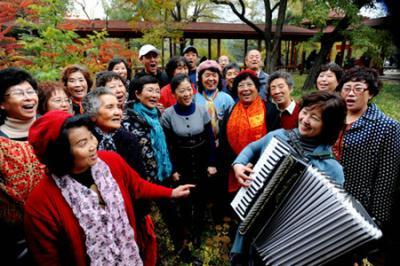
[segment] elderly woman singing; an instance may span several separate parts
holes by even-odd
[[[147,182],[143,179],[116,153],[107,151],[97,151],[98,140],[91,134],[88,118],[84,116],[72,116],[62,111],[51,111],[35,121],[29,132],[29,140],[39,158],[48,167],[49,173],[30,195],[25,207],[25,227],[29,246],[36,261],[42,265],[147,265],[142,259],[136,232],[136,223],[133,204],[136,199],[143,198],[174,198],[187,196],[192,185],[185,185],[172,189],[167,188]]]

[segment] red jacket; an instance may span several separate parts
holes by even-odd
[[[25,206],[25,212],[24,219],[26,235],[29,247],[35,259],[39,265],[90,265],[89,258],[86,253],[85,238],[84,233],[72,211],[68,204],[64,199],[59,189],[51,177],[45,177],[31,193]],[[172,189],[167,188],[148,182],[143,179],[116,153],[107,151],[99,151],[98,155],[109,167],[114,178],[118,184],[123,197],[128,218],[135,232],[135,238],[138,239],[134,211],[132,203],[134,199],[143,198],[153,199],[156,198],[167,198],[171,197]],[[148,265],[146,260],[143,264]],[[141,243],[138,242],[139,248]]]

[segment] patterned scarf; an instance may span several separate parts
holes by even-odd
[[[265,106],[260,96],[258,96],[254,102],[249,106],[246,109],[240,101],[234,108],[230,116],[229,120],[227,124],[227,135],[228,141],[233,150],[235,154],[239,154],[245,146],[254,141],[259,139],[267,133],[266,126],[266,111]]]
[[[105,204],[103,209],[99,203],[99,197],[97,193],[83,185],[68,175],[62,177],[52,176],[55,182],[61,191],[64,198],[72,210],[85,234],[86,239],[85,241],[87,253],[91,261],[91,265],[143,265],[135,239],[133,229],[129,222],[125,207],[124,201],[118,185],[112,176],[109,167],[102,160],[98,159],[96,164],[91,169],[91,174]]]
[[[108,150],[117,151],[113,138],[115,134],[115,132],[111,133],[106,133],[102,131],[99,127],[95,127],[94,129],[96,132],[101,138],[101,139],[99,142],[98,149],[101,150]]]
[[[156,108],[150,109],[146,107],[140,103],[135,103],[133,106],[133,110],[140,116],[144,118],[146,122],[150,125],[151,129],[150,134],[151,142],[153,150],[154,150],[157,163],[157,180],[162,181],[168,177],[172,174],[172,167],[166,142],[166,138],[163,130],[159,121],[158,113]]]
[[[6,138],[0,137],[0,204],[1,208],[0,215],[0,219],[10,224],[17,224],[22,225],[23,207],[28,196],[33,189],[45,175],[45,167],[38,160],[31,145],[27,142],[15,141]]]
[[[202,94],[206,101],[207,101],[206,108],[208,112],[211,119],[211,124],[213,132],[215,137],[217,137],[219,131],[218,120],[218,115],[217,110],[214,103],[214,100],[217,96],[219,92],[217,88],[215,91],[208,91],[212,93],[209,95],[208,96],[205,89],[202,93]]]

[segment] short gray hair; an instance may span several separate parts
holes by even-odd
[[[92,118],[97,116],[101,103],[99,98],[103,95],[111,95],[115,96],[111,90],[105,87],[97,87],[96,89],[89,92],[84,98],[82,102],[83,108],[86,114],[87,114]]]
[[[292,77],[291,74],[285,71],[279,70],[281,71],[276,71],[269,75],[268,80],[268,88],[267,86],[268,93],[271,84],[273,80],[280,78],[284,79],[286,83],[290,89],[294,89],[294,82]]]

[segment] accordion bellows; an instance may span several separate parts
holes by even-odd
[[[299,160],[290,155],[290,152],[284,152],[257,192],[256,196],[242,213],[246,214],[240,227],[241,233],[245,234],[249,231],[257,232],[250,235],[254,252],[264,265],[322,265],[361,246],[366,243],[380,238],[382,233],[362,205],[334,183],[328,176],[312,166],[304,163],[304,171],[298,171]],[[289,181],[290,186],[284,193],[285,197],[279,197],[279,203],[275,194],[281,193],[281,186]],[[261,159],[266,158],[263,153],[254,169],[260,168],[257,164],[266,164]],[[291,169],[296,166],[295,176]],[[273,209],[268,201],[273,201]],[[281,140],[276,139],[272,143],[276,142]],[[254,175],[259,175],[255,170]],[[240,202],[240,198],[235,200]]]

